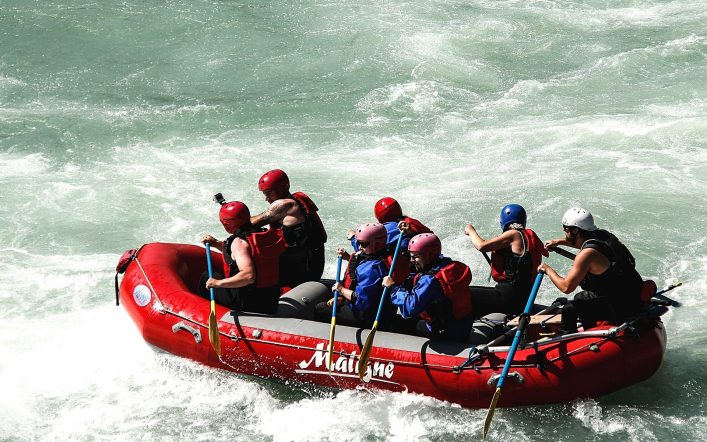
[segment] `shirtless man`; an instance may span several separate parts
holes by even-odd
[[[326,232],[317,213],[318,208],[308,196],[301,192],[290,193],[290,183],[287,174],[278,168],[265,173],[259,180],[258,187],[270,205],[264,212],[251,217],[251,223],[257,227],[268,225],[272,228],[281,229],[288,246],[280,261],[280,282],[282,286],[292,288],[303,282],[310,281],[318,281],[323,273],[324,263],[324,244],[326,240]]]

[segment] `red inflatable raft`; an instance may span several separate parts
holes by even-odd
[[[495,383],[503,368],[510,340],[494,339],[501,345],[471,344],[432,341],[417,337],[377,331],[365,381],[360,381],[356,370],[358,357],[369,330],[337,325],[332,371],[326,367],[326,352],[331,325],[306,319],[316,297],[326,296],[328,289],[318,282],[306,283],[294,289],[281,299],[277,317],[237,312],[216,306],[222,350],[220,358],[214,351],[208,339],[209,302],[195,294],[200,276],[206,269],[205,250],[196,245],[152,243],[144,246],[135,253],[127,268],[119,290],[120,301],[148,343],[168,352],[214,367],[260,377],[340,388],[371,388],[418,393],[473,408],[488,408],[495,389]],[[597,397],[639,382],[651,376],[661,364],[666,344],[665,328],[659,318],[666,308],[624,324],[603,326],[571,335],[532,341],[517,351],[498,406],[514,406],[565,402],[578,398]],[[212,252],[214,263],[221,260],[220,253]],[[529,339],[535,338],[531,329]]]

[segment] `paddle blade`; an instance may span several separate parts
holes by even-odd
[[[359,379],[363,381],[366,375],[367,367],[374,338],[377,328],[377,323],[378,322],[374,323],[371,331],[367,338],[361,353],[358,363],[358,373]]]
[[[484,425],[483,432],[483,439],[485,440],[496,408],[501,392],[501,388],[497,388],[492,399],[490,406],[487,413],[486,418]]]
[[[216,303],[212,302],[212,307],[211,312],[209,318],[209,330],[208,328],[209,335],[209,339],[211,343],[214,350],[218,356],[221,356],[221,351],[220,338],[217,323],[215,311],[215,304]]]
[[[331,373],[333,366],[333,345],[335,333],[336,318],[332,317],[331,321],[330,336],[327,351],[327,357],[326,364],[330,373]]]

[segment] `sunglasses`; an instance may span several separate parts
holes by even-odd
[[[572,229],[573,226],[564,226],[563,224],[563,231],[568,232]]]
[[[370,244],[370,242],[363,241],[359,241],[358,243],[361,248],[365,248],[369,246]]]

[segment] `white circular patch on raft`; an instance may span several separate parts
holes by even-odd
[[[151,299],[151,290],[147,286],[140,284],[135,287],[133,291],[133,296],[135,301],[138,306],[143,307],[149,303]]]

